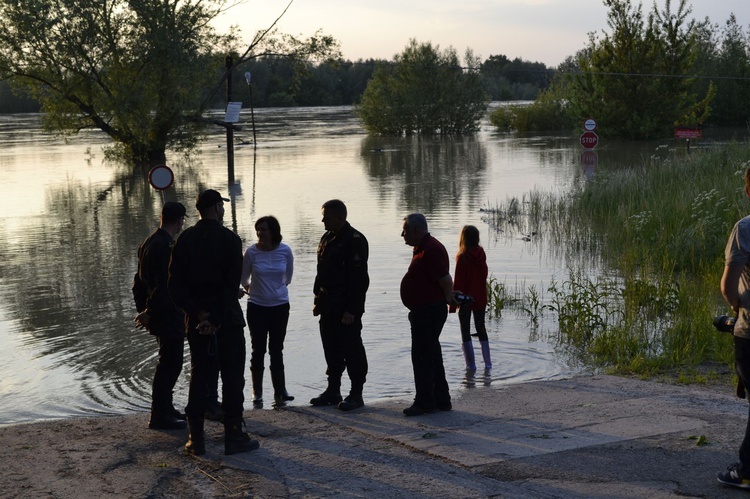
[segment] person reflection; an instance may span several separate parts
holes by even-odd
[[[295,399],[286,391],[283,350],[290,310],[288,286],[292,281],[294,259],[292,249],[282,241],[280,225],[274,216],[263,216],[256,221],[255,226],[258,242],[248,247],[244,255],[241,283],[244,289],[243,294],[248,294],[247,311],[247,321],[251,339],[251,370],[253,402],[254,408],[262,408],[263,404],[262,394],[263,390],[264,356],[268,345],[271,379],[274,390],[274,407],[280,407]]]

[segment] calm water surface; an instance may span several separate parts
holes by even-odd
[[[254,242],[254,220],[269,213],[280,219],[284,239],[295,251],[295,276],[290,286],[291,314],[285,350],[288,388],[301,405],[325,388],[325,367],[316,322],[311,313],[316,246],[323,232],[319,205],[331,198],[340,198],[348,204],[350,222],[369,238],[371,287],[368,293],[363,335],[371,367],[364,394],[368,402],[387,399],[412,400],[413,388],[407,311],[400,302],[398,289],[412,252],[399,236],[403,215],[417,210],[426,214],[432,232],[454,255],[461,225],[478,225],[492,275],[511,286],[544,288],[551,277],[564,278],[566,262],[543,244],[522,241],[518,234],[496,233],[483,222],[480,209],[533,189],[561,190],[593,173],[579,164],[580,147],[575,136],[520,137],[496,133],[487,124],[476,136],[460,138],[370,138],[363,132],[350,108],[262,109],[256,112],[258,149],[242,143],[253,139],[249,126],[237,134],[235,184],[228,187],[225,142],[219,131],[209,137],[198,156],[188,162],[178,157],[169,159],[177,180],[166,196],[189,206],[187,226],[195,223],[194,196],[204,188],[215,188],[232,198],[224,221],[248,244]],[[41,130],[38,115],[0,116],[0,169],[3,186],[0,238],[0,425],[82,415],[148,411],[156,348],[155,338],[133,328],[134,307],[130,288],[139,244],[157,225],[163,196],[150,188],[146,176],[105,160],[102,150],[110,141],[99,132],[86,132],[67,143]],[[447,373],[454,395],[474,384],[500,388],[504,384],[568,376],[581,369],[518,314],[508,313],[487,323],[495,367],[490,375],[477,374],[475,382],[465,381],[457,317],[451,314],[441,337]],[[187,393],[187,368],[175,390],[176,405],[185,406]],[[607,154],[605,147],[600,154],[600,166]]]

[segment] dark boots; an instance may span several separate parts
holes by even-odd
[[[225,455],[231,455],[251,451],[259,448],[259,442],[251,438],[248,434],[244,432],[242,428],[244,424],[243,418],[240,415],[239,417],[225,418]]]
[[[285,373],[283,369],[273,369],[272,367],[271,372],[272,383],[274,388],[274,407],[281,407],[287,404],[285,402],[294,400],[294,397],[287,393],[285,386]]]
[[[333,378],[329,377],[328,382],[328,386],[325,391],[315,398],[311,399],[310,404],[316,406],[336,405],[343,400],[340,391],[341,378]]]
[[[352,386],[349,395],[342,401],[337,406],[340,411],[350,411],[364,406],[363,398],[362,395],[364,382],[356,382],[352,381]]]
[[[152,402],[151,415],[148,427],[151,429],[169,430],[184,429],[186,426],[185,417],[176,410],[173,406],[171,398],[162,402]]]
[[[252,400],[253,408],[259,409],[263,407],[263,399],[262,395],[263,389],[263,378],[264,368],[256,369],[251,369],[252,387]]]
[[[185,452],[190,455],[200,456],[205,454],[204,418],[188,418],[188,425],[190,430],[188,441],[185,446]]]

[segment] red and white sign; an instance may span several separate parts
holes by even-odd
[[[679,127],[675,129],[674,135],[675,139],[698,139],[702,138],[702,129],[698,128]]]
[[[165,165],[157,165],[150,170],[149,175],[149,181],[153,188],[160,191],[168,189],[174,183],[174,175],[171,169]]]
[[[598,142],[598,136],[595,132],[591,131],[587,131],[580,135],[580,143],[586,150],[593,149],[597,146]]]

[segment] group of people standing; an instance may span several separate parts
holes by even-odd
[[[242,252],[240,237],[222,225],[225,197],[211,189],[201,192],[196,201],[200,221],[180,234],[187,213],[183,204],[168,201],[163,207],[160,227],[142,243],[138,251],[139,263],[133,286],[137,310],[136,325],[155,335],[160,349],[153,383],[150,428],[175,430],[189,425],[189,438],[184,450],[193,456],[205,454],[204,421],[211,412],[212,388],[221,375],[225,454],[233,454],[257,449],[260,444],[243,430],[245,345],[243,327],[248,324],[251,341],[250,367],[254,408],[263,408],[263,385],[265,353],[269,352],[274,407],[280,407],[295,398],[286,390],[283,349],[290,309],[288,287],[294,274],[294,257],[291,248],[282,241],[281,226],[274,216],[264,216],[255,222],[257,241]],[[416,391],[413,404],[402,412],[408,417],[452,409],[439,339],[449,311],[458,311],[467,370],[476,370],[470,332],[472,315],[487,370],[492,367],[484,319],[487,302],[487,266],[476,226],[463,227],[456,263],[456,282],[451,278],[449,256],[444,246],[429,233],[425,216],[415,212],[404,218],[401,234],[406,244],[413,247],[413,257],[399,288],[402,302],[409,310],[411,333],[411,353]],[[364,407],[363,390],[369,369],[362,337],[362,321],[369,281],[368,267],[369,247],[366,237],[348,223],[345,203],[335,198],[322,205],[322,220],[325,230],[317,249],[317,272],[313,286],[314,300],[313,315],[319,317],[319,328],[326,364],[327,388],[309,403],[314,406],[334,405],[343,412]],[[185,336],[190,347],[191,371],[188,400],[184,416],[173,406],[172,391],[181,371]],[[351,385],[347,397],[341,395],[342,375],[347,372]],[[248,297],[246,319],[242,315],[238,295]]]

